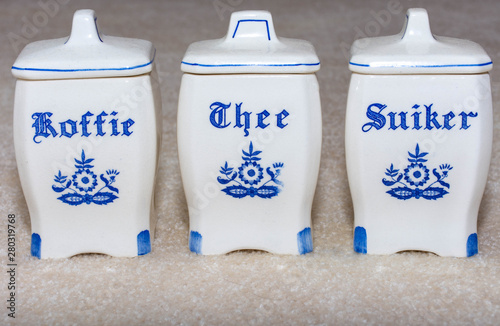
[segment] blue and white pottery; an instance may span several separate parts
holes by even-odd
[[[346,157],[349,182],[354,208],[354,250],[361,253],[376,254],[389,254],[406,250],[428,251],[443,256],[470,257],[478,252],[477,219],[480,202],[486,183],[492,147],[492,103],[489,70],[493,69],[491,59],[479,45],[470,41],[437,36],[431,33],[427,12],[423,9],[409,9],[404,29],[398,35],[357,40],[352,46],[349,67],[353,73],[349,91],[346,118]]]
[[[321,110],[318,84],[315,74],[320,64],[312,45],[302,40],[279,38],[275,34],[271,14],[265,11],[243,11],[232,14],[228,34],[221,39],[191,43],[183,59],[181,66],[183,73],[178,110],[178,145],[183,184],[189,210],[190,231],[189,249],[199,254],[221,254],[240,249],[256,249],[282,254],[303,254],[312,251],[311,208],[319,169],[321,140]]]
[[[17,79],[14,110],[14,138],[19,175],[31,218],[32,230],[31,255],[41,258],[60,258],[82,253],[101,253],[117,256],[136,256],[150,252],[155,223],[153,198],[161,130],[161,103],[153,66],[155,50],[149,41],[108,36],[99,32],[94,10],[78,10],[74,15],[71,36],[63,38],[34,42],[25,47],[12,67],[12,73]]]

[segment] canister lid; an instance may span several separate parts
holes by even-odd
[[[241,11],[232,13],[227,35],[223,38],[214,40],[209,40],[192,43],[187,50],[181,64],[182,71],[190,73],[203,74],[261,73],[312,73],[319,70],[320,63],[312,44],[303,40],[278,38],[275,33],[271,14],[267,11]]]
[[[349,64],[350,70],[357,73],[378,74],[462,74],[483,73],[492,69],[492,61],[483,48],[476,43],[467,40],[437,36],[433,35],[430,28],[428,15],[426,9],[408,9],[405,26],[399,34],[391,36],[360,39],[354,42],[351,48],[351,56]]]
[[[69,37],[34,42],[27,45],[19,55],[12,68],[13,75],[18,78],[34,80],[46,79],[88,78],[124,76],[131,76],[151,72],[155,54],[155,50],[151,42],[145,40],[107,36],[99,32],[95,12],[87,9],[75,11],[71,33]]]

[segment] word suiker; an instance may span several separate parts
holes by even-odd
[[[211,112],[210,115],[210,123],[217,128],[225,128],[230,126],[232,122],[227,122],[227,110],[231,107],[231,103],[227,104],[219,102],[215,102],[210,105]],[[241,111],[241,107],[243,103],[235,104],[235,122],[233,128],[243,128],[246,138],[249,134],[248,130],[251,126],[250,116],[252,112]],[[271,115],[266,109],[261,112],[256,114],[257,118],[257,123],[255,127],[263,129],[267,128],[271,124],[264,121]],[[280,113],[276,114],[276,126],[282,129],[286,127],[289,123],[284,123],[285,118],[290,115],[286,110],[282,110]]]
[[[410,114],[407,112],[389,112],[386,114],[389,118],[389,130],[396,130],[399,128],[406,130],[411,127],[412,129],[419,130],[422,128],[425,130],[440,129],[452,130],[458,123],[460,126],[460,130],[466,130],[471,126],[469,123],[468,118],[474,118],[478,116],[478,112],[462,112],[458,114],[459,119],[455,113],[451,111],[446,114],[440,115],[436,112],[432,110],[432,104],[428,105],[424,105],[426,112],[416,111]],[[367,107],[366,116],[372,121],[362,125],[362,131],[367,132],[374,128],[378,130],[382,129],[386,124],[387,120],[385,115],[382,112],[388,105],[377,103],[373,103]],[[422,107],[416,104],[411,108],[418,110]],[[396,121],[396,116],[399,116],[399,125]]]
[[[38,112],[33,114],[32,117],[35,121],[32,126],[35,130],[35,134],[32,140],[36,143],[40,143],[41,139],[37,141],[37,137],[43,137],[47,138],[50,136],[55,137],[57,136],[70,138],[76,134],[81,134],[81,137],[88,137],[93,134],[90,130],[91,118],[95,115],[88,111],[88,112],[82,115],[79,122],[69,119],[59,123],[58,131],[55,129],[50,118],[54,114],[50,112]],[[97,115],[93,124],[97,127],[96,136],[104,136],[108,134],[111,136],[116,136],[120,135],[125,136],[129,136],[134,132],[129,129],[136,122],[131,119],[121,122],[121,131],[119,130],[118,119],[110,119],[108,123],[105,118],[108,114],[104,111]],[[119,113],[112,111],[109,116],[114,117]],[[105,125],[109,125],[111,130],[106,130]]]

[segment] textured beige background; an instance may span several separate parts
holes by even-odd
[[[17,214],[18,299],[16,325],[53,324],[65,325],[250,324],[401,324],[500,325],[500,214],[499,191],[500,173],[499,104],[500,76],[497,68],[491,73],[495,114],[495,142],[488,184],[481,205],[478,226],[480,254],[468,259],[442,258],[429,253],[409,252],[388,256],[367,256],[355,254],[352,249],[353,212],[345,170],[344,151],[344,115],[350,73],[342,49],[348,47],[356,37],[356,32],[376,23],[370,11],[386,10],[389,1],[262,1],[240,0],[172,1],[69,1],[31,37],[30,41],[67,36],[69,32],[73,13],[76,9],[91,8],[97,11],[101,28],[106,34],[149,39],[155,44],[163,97],[164,127],[158,190],[158,224],[152,253],[139,258],[121,259],[100,255],[80,255],[70,259],[41,261],[30,256],[30,219],[17,174],[12,139],[12,110],[15,81],[9,70],[20,50],[10,46],[7,33],[21,34],[25,19],[30,21],[40,8],[35,1],[2,1],[0,5],[0,195],[0,271],[6,270],[6,214]],[[187,246],[188,216],[179,173],[176,142],[176,109],[181,73],[179,67],[184,51],[191,42],[224,36],[227,28],[230,10],[267,9],[272,12],[278,36],[308,39],[314,44],[322,63],[319,74],[323,111],[323,145],[321,169],[313,209],[314,253],[298,257],[272,255],[264,252],[244,251],[221,256],[205,257],[190,253]],[[407,7],[425,6],[430,13],[432,27],[435,34],[471,39],[481,44],[495,61],[500,57],[500,1],[434,1],[398,0],[405,10],[383,26],[377,23],[380,35],[399,33]],[[0,325],[9,322],[5,308],[7,273],[0,272]],[[228,11],[218,13],[213,6],[226,3]]]

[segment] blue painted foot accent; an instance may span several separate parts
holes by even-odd
[[[139,233],[137,237],[138,255],[144,255],[150,252],[151,252],[151,248],[150,235],[149,230],[144,230]]]
[[[38,258],[39,260],[41,257],[41,238],[39,234],[35,233],[32,234],[31,245],[31,255]]]
[[[367,235],[366,231],[364,227],[357,226],[355,229],[354,234],[354,241],[353,245],[354,251],[359,253],[366,254],[367,252]]]
[[[467,242],[467,256],[470,257],[478,253],[478,240],[477,233],[472,233],[474,234],[469,235]]]
[[[202,235],[199,233],[195,231],[191,231],[190,234],[189,243],[189,247],[190,251],[195,253],[198,254],[202,254],[201,250],[202,246]]]
[[[311,228],[307,227],[298,233],[297,235],[298,249],[300,255],[305,254],[313,251],[313,245],[311,232]]]

